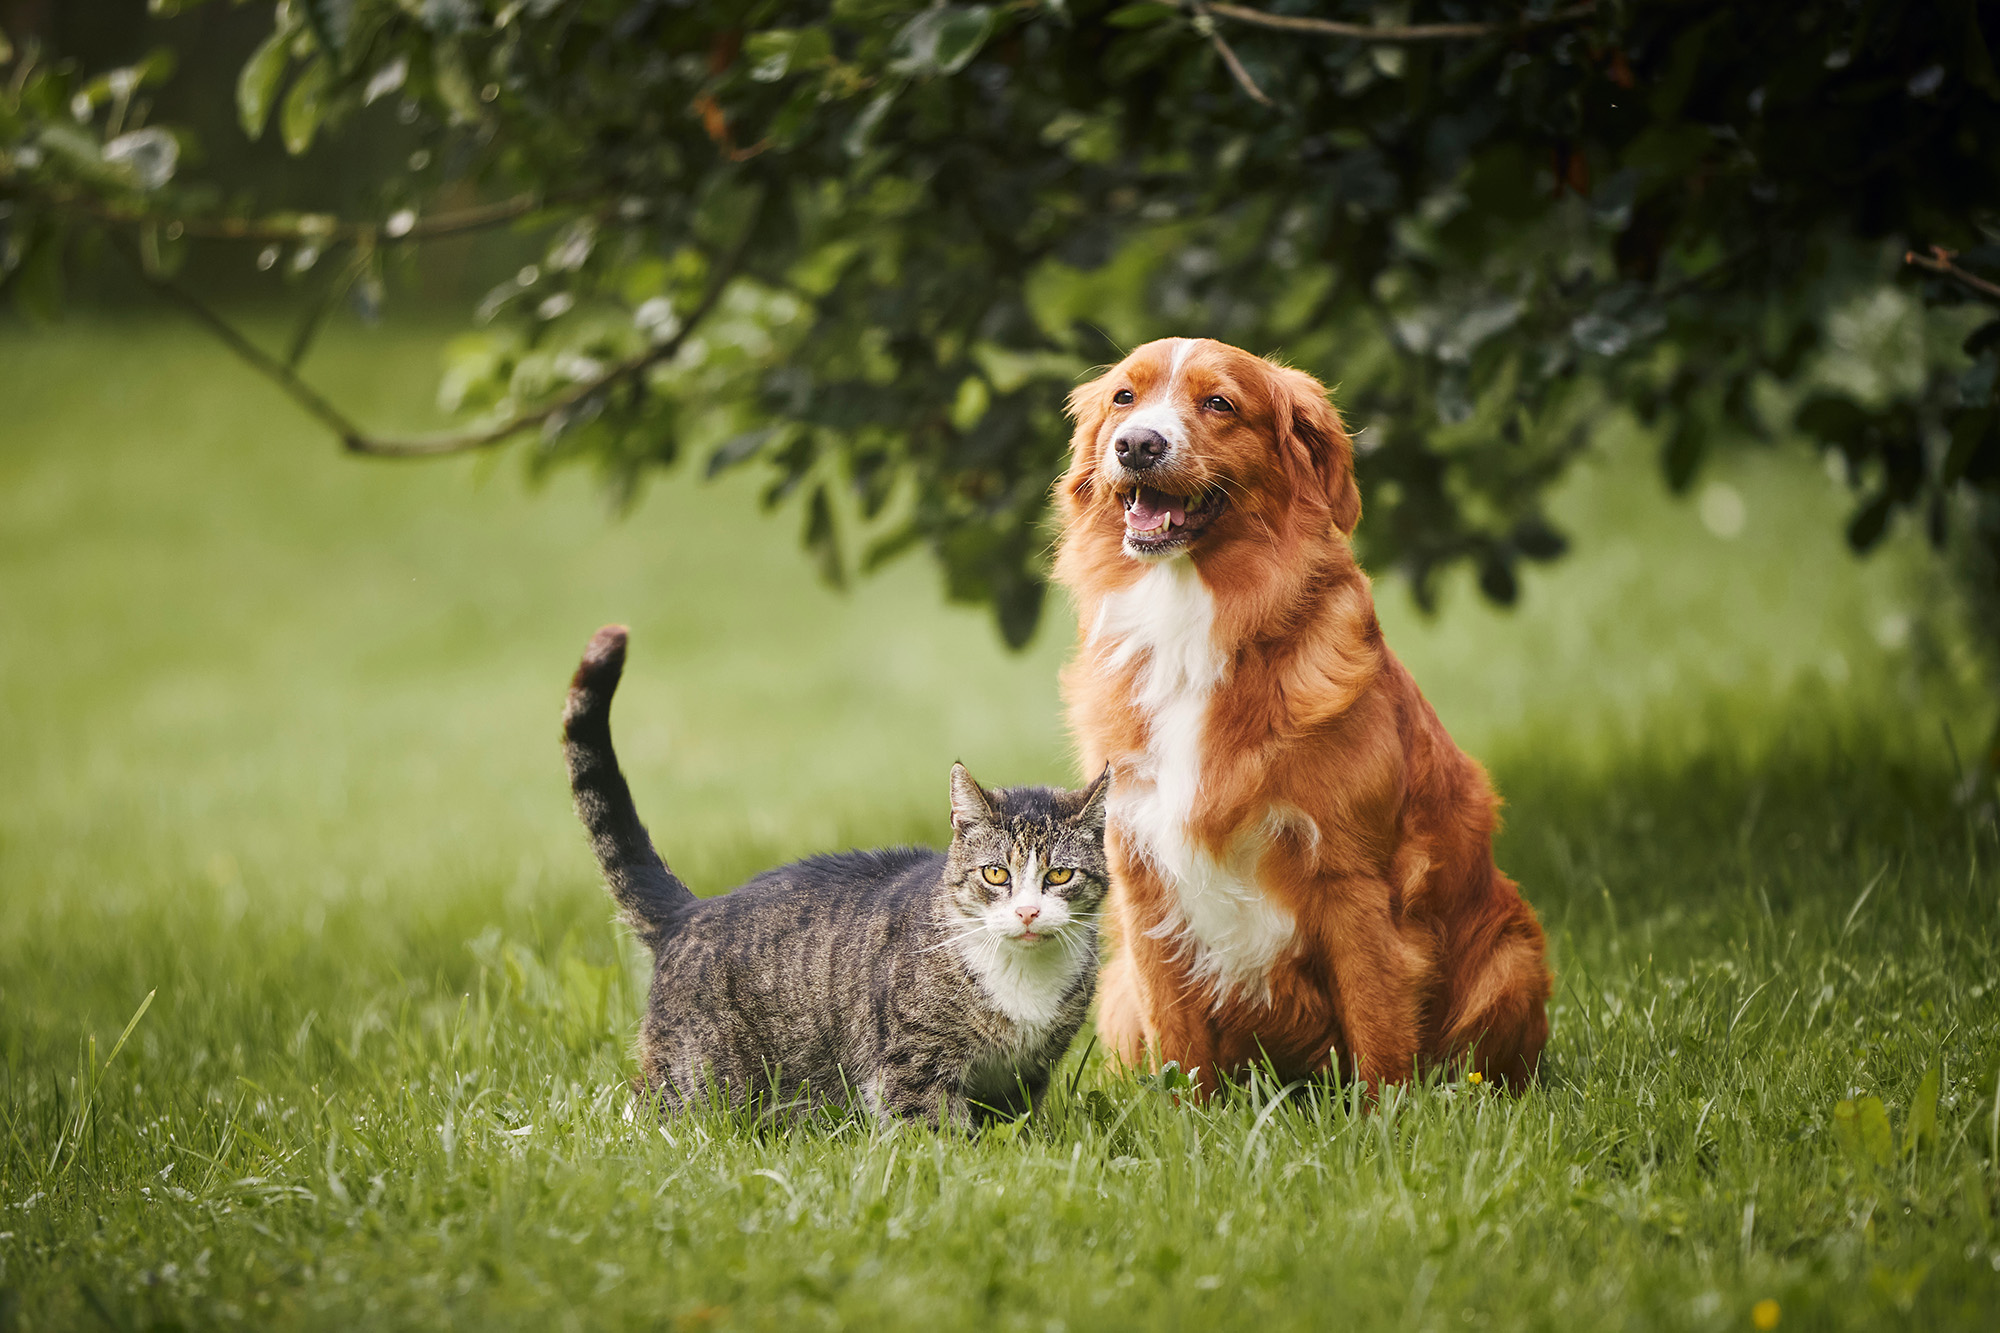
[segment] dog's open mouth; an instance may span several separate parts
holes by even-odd
[[[1141,485],[1123,495],[1126,547],[1136,553],[1161,553],[1185,545],[1210,524],[1226,505],[1226,494],[1218,488],[1193,495],[1175,495]]]

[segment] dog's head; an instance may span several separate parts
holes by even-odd
[[[1144,562],[1180,553],[1217,551],[1238,540],[1269,541],[1280,533],[1307,537],[1351,534],[1360,516],[1360,500],[1353,474],[1351,443],[1321,384],[1312,377],[1214,340],[1171,338],[1142,345],[1101,377],[1073,391],[1068,405],[1075,420],[1072,465],[1060,486],[1072,536],[1082,529],[1116,537],[1125,556]]]

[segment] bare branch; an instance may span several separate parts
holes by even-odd
[[[2000,285],[1975,274],[1954,263],[1957,253],[1933,244],[1928,255],[1907,250],[1903,262],[1938,274],[1954,278],[1976,291],[1993,298],[2000,299]]]
[[[391,234],[385,223],[346,221],[312,213],[291,218],[185,217],[103,205],[72,193],[31,193],[47,206],[113,226],[179,228],[179,234],[195,238],[256,242],[358,243],[363,242],[419,242],[464,234],[501,225],[537,211],[548,202],[531,193],[475,207],[414,219],[408,229]]]
[[[444,456],[487,448],[564,413],[622,379],[636,375],[676,355],[691,334],[714,309],[746,257],[764,210],[760,199],[733,250],[718,263],[703,294],[673,336],[620,363],[554,399],[489,426],[422,437],[380,437],[364,431],[282,361],[265,352],[193,292],[135,259],[142,276],[152,287],[211,330],[238,357],[268,379],[335,434],[348,452],[374,457],[406,459]]]
[[[1588,1],[1540,18],[1526,18],[1517,21],[1374,26],[1308,17],[1276,15],[1232,3],[1204,3],[1193,6],[1195,12],[1266,29],[1381,43],[1401,43],[1466,39],[1500,35],[1571,23],[1595,12],[1595,0]]]
[[[275,383],[302,408],[332,430],[349,450],[355,448],[355,442],[364,437],[360,428],[281,361],[269,355],[191,291],[166,276],[150,270],[143,262],[135,260],[142,277],[151,287],[201,323],[243,361]]]
[[[1213,47],[1240,88],[1255,101],[1267,107],[1275,105],[1249,73],[1233,49],[1215,28],[1215,24],[1205,5],[1195,5],[1196,27],[1205,31]]]

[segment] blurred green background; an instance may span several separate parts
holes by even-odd
[[[4,526],[5,846],[12,857],[52,842],[130,856],[120,876],[66,857],[54,898],[94,881],[89,897],[107,903],[216,879],[241,901],[364,899],[458,866],[509,872],[528,896],[547,874],[589,880],[567,811],[553,730],[567,671],[592,629],[614,619],[634,626],[633,676],[620,705],[622,743],[648,815],[690,876],[713,889],[725,868],[839,842],[936,835],[953,757],[993,782],[1061,781],[1073,776],[1054,681],[1072,629],[1058,616],[1022,655],[1007,654],[981,614],[944,605],[932,568],[913,558],[841,595],[818,584],[783,519],[765,519],[747,482],[672,473],[621,519],[583,474],[531,484],[509,457],[404,464],[348,460],[275,393],[202,337],[167,320],[98,318],[47,330],[7,327],[0,376],[10,418],[0,476]],[[1579,535],[1572,557],[1532,576],[1518,610],[1498,610],[1456,585],[1436,618],[1421,617],[1393,578],[1377,587],[1389,637],[1463,745],[1502,769],[1515,753],[1552,751],[1592,764],[1642,734],[1697,752],[1734,743],[1728,709],[1781,710],[1806,702],[1885,723],[1920,750],[1976,741],[1978,676],[1913,542],[1858,560],[1838,538],[1845,489],[1798,454],[1741,456],[1685,501],[1666,497],[1651,473],[1649,443],[1634,426],[1566,483],[1558,511]],[[313,368],[372,419],[426,420],[440,330],[348,327],[338,331]],[[302,860],[316,867],[307,886],[286,882]]]

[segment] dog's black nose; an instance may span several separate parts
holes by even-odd
[[[1127,427],[1119,432],[1112,443],[1119,462],[1130,470],[1144,470],[1152,467],[1160,461],[1168,451],[1169,445],[1165,438],[1155,430],[1144,427]]]

